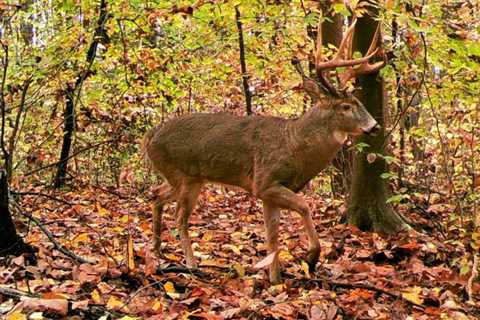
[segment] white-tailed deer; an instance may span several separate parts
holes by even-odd
[[[365,57],[351,59],[351,45],[355,21],[348,29],[335,57],[329,61],[322,61],[321,37],[317,40],[316,69],[321,85],[303,74],[299,61],[294,61],[295,68],[302,76],[304,89],[313,100],[314,104],[304,115],[297,119],[287,119],[258,116],[242,117],[224,113],[210,114],[194,114],[180,117],[152,129],[145,135],[142,148],[143,156],[164,180],[153,206],[154,249],[160,250],[161,215],[163,205],[171,201],[177,201],[176,220],[187,266],[194,267],[195,263],[188,231],[188,220],[203,184],[211,182],[242,187],[263,201],[265,225],[269,252],[278,252],[278,230],[281,209],[294,210],[301,214],[309,242],[309,248],[306,260],[313,270],[319,258],[320,246],[307,202],[296,193],[310,180],[329,164],[349,135],[358,135],[375,131],[379,126],[359,100],[344,91],[345,82],[359,74],[375,72],[383,66],[385,62],[369,63],[369,59],[377,53],[378,31]],[[281,282],[278,254],[274,254],[274,261],[269,267],[269,276],[272,283]],[[335,88],[328,76],[335,67],[345,67],[344,72],[338,76],[339,89]],[[319,36],[321,31],[319,23]]]

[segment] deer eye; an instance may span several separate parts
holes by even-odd
[[[349,104],[342,104],[341,107],[344,111],[348,111],[352,110],[352,106]]]

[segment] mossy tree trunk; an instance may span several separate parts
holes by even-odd
[[[371,155],[367,161],[367,154],[385,154],[384,108],[385,104],[384,85],[383,80],[378,73],[360,76],[357,81],[361,88],[357,95],[370,113],[383,128],[376,136],[363,135],[356,143],[362,142],[370,145],[361,152],[357,152],[354,157],[354,163],[353,178],[349,200],[347,215],[348,223],[358,227],[362,230],[390,234],[409,228],[403,217],[394,210],[386,201],[388,197],[388,191],[386,181],[379,176],[388,170],[386,163],[382,158],[377,156],[374,162]],[[353,45],[355,49],[365,55],[377,26],[377,22],[369,15],[358,19]]]

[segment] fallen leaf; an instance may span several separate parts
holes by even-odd
[[[64,316],[68,313],[68,300],[64,299],[51,299],[29,298],[23,298],[20,303],[21,309],[25,310],[36,311],[44,311]]]
[[[117,310],[121,309],[125,307],[125,303],[118,299],[114,296],[110,296],[107,302],[106,306],[111,309]]]
[[[402,297],[409,301],[413,302],[417,304],[421,304],[423,303],[423,299],[420,295],[422,291],[422,288],[417,286],[413,286],[415,287],[408,288],[402,293]]]
[[[72,304],[72,310],[78,309],[83,310],[87,310],[88,308],[89,301],[87,300],[83,300],[79,301],[73,301]]]
[[[26,320],[27,318],[27,316],[20,311],[16,311],[12,313],[8,315],[7,314],[6,320]]]
[[[306,262],[302,260],[301,263],[302,269],[304,273],[306,278],[309,279],[311,278],[309,271],[309,267],[307,263]]]
[[[167,253],[163,255],[165,256],[164,257],[168,259],[174,261],[179,262],[183,259],[173,254]]]
[[[245,267],[244,269],[243,265],[236,263],[238,264],[234,264],[233,267],[237,273],[240,278],[244,277],[245,273]]]
[[[253,268],[257,269],[261,269],[272,264],[278,251],[274,251],[268,255],[263,259],[257,263],[255,264]]]
[[[168,295],[172,298],[177,299],[181,298],[180,297],[180,295],[176,290],[173,283],[171,281],[167,281],[163,286],[166,293]]]
[[[91,296],[91,297],[94,302],[94,303],[99,304],[103,304],[103,300],[100,295],[98,291],[96,289],[92,291]]]

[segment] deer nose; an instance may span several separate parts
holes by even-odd
[[[378,133],[380,132],[381,128],[381,127],[378,123],[376,124],[368,130],[364,132],[366,133],[366,134],[374,136]]]

